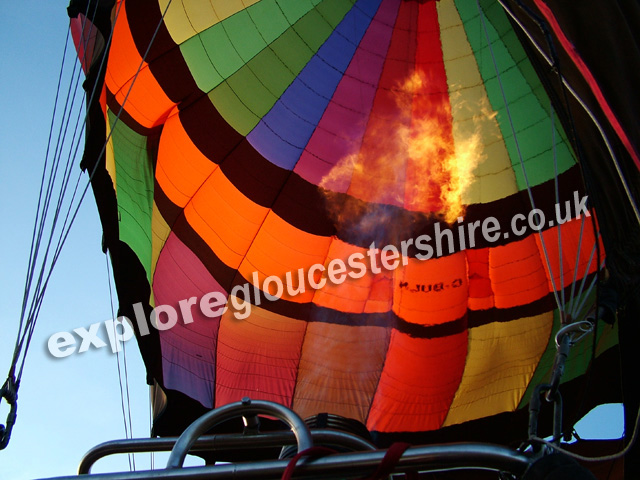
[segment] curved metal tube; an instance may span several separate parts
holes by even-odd
[[[593,331],[594,327],[593,323],[587,320],[582,320],[566,325],[557,331],[555,338],[556,348],[560,348],[564,336],[571,333],[578,332],[583,334],[576,340],[571,339],[571,344],[575,343],[585,335]]]
[[[191,448],[191,452],[200,451],[220,451],[232,449],[253,449],[295,444],[296,440],[293,431],[282,431],[280,432],[267,432],[248,436],[240,433],[234,434],[226,434],[206,435],[198,438]],[[143,438],[108,441],[94,447],[86,453],[82,459],[78,468],[78,475],[90,473],[91,467],[100,459],[110,455],[128,453],[171,451],[179,437],[165,437],[163,438]],[[315,443],[325,443],[345,447],[355,451],[376,450],[375,445],[360,437],[349,433],[326,429],[312,429],[311,435]]]
[[[286,407],[273,402],[259,400],[255,401],[246,398],[242,401],[225,405],[205,414],[191,424],[177,440],[168,460],[166,468],[170,469],[181,468],[187,454],[198,438],[215,425],[227,420],[241,416],[264,414],[273,416],[287,423],[291,428],[297,440],[298,452],[313,446],[313,441],[308,427],[296,413]]]

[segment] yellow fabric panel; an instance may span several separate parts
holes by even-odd
[[[553,323],[553,312],[548,312],[540,315],[508,322],[496,322],[469,329],[468,353],[463,377],[443,426],[447,426],[516,409],[534,373],[536,367],[548,343]]]
[[[152,213],[152,248],[151,271],[151,278],[154,277],[156,267],[158,259],[168,237],[171,232],[171,227],[166,222],[157,207],[156,203],[154,201]],[[153,287],[151,290],[151,296],[150,305],[155,306],[153,295]]]
[[[240,11],[258,2],[260,0],[212,0],[204,2],[200,0],[173,0],[165,15],[164,22],[174,42],[179,45],[188,39]],[[170,0],[159,0],[160,11],[164,12]]]
[[[156,170],[156,179],[167,197],[177,206],[184,207],[204,182],[218,166],[209,160],[193,143],[184,129],[176,110],[165,122],[160,140]]]
[[[462,196],[463,204],[488,203],[518,192],[518,189],[508,153],[494,112],[490,108],[490,103],[477,64],[460,18],[455,6],[453,0],[443,0],[436,3],[441,31],[441,38],[444,64],[448,79],[462,79],[463,83],[449,84],[450,99],[453,119],[453,132],[456,149],[465,148],[465,142],[475,134],[483,148],[482,157],[474,171],[474,179]]]
[[[375,392],[389,342],[390,330],[382,327],[354,327],[318,322],[313,322],[308,325],[302,350],[293,406],[298,414],[304,418],[319,412],[325,412],[335,414],[365,422],[371,399]]]
[[[209,177],[198,190],[186,207],[184,211],[187,220],[197,233],[211,248],[218,258],[231,268],[238,268],[262,224],[268,211],[265,207],[259,206],[246,197],[227,179],[222,170],[217,168]]]
[[[111,135],[111,128],[108,115],[108,108],[106,105],[106,89],[103,88],[101,95],[100,102],[105,116],[106,132],[105,130],[108,140],[105,149],[105,167],[110,177],[117,197],[117,190],[115,156],[113,146],[113,141]]]
[[[105,154],[105,167],[110,177],[117,197],[117,190],[115,154],[114,155],[113,141],[111,137],[110,137],[106,145]],[[110,135],[111,129],[109,122],[107,120],[106,125],[106,134]]]
[[[105,83],[120,105],[124,105],[126,97],[126,111],[141,125],[145,127],[151,127],[161,124],[175,105],[166,95],[151,72],[147,63],[143,62],[130,32],[125,8],[121,8],[114,29],[112,42],[109,53],[109,60],[105,77]]]

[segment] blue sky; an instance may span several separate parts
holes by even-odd
[[[7,479],[28,479],[73,474],[82,455],[91,447],[104,441],[124,437],[124,431],[116,357],[107,348],[56,359],[48,353],[46,346],[49,336],[60,331],[68,331],[112,318],[105,257],[101,250],[101,230],[93,197],[88,193],[50,283],[29,353],[19,394],[18,418],[9,447],[0,453],[0,468]],[[19,3],[0,2],[0,106],[0,211],[4,220],[0,240],[0,291],[2,306],[0,313],[0,374],[2,383],[9,366],[16,335],[34,217],[57,81],[68,24],[65,0],[28,0]],[[148,389],[137,347],[133,341],[127,344],[128,370],[134,436],[143,437],[149,434]],[[583,437],[614,436],[620,431],[619,409],[607,409],[579,431]],[[96,471],[129,470],[127,457],[97,463]],[[138,467],[148,468],[150,455],[138,455],[135,460]],[[0,409],[0,424],[4,422],[8,410],[4,401]],[[74,182],[79,170],[76,164],[72,176]],[[83,188],[87,181],[84,175],[80,183]],[[156,457],[156,464],[164,464],[163,460]]]
[[[106,440],[124,437],[116,358],[108,349],[94,350],[61,359],[53,358],[46,349],[47,339],[54,333],[104,321],[111,317],[105,255],[101,251],[101,230],[93,197],[89,191],[50,282],[27,360],[19,394],[18,418],[9,447],[0,453],[0,463],[5,479],[27,479],[75,473],[80,458],[91,447]],[[3,383],[9,367],[16,335],[43,161],[68,23],[66,0],[44,1],[29,0],[18,5],[7,2],[0,3],[0,104],[2,108],[0,119],[0,208],[4,222],[0,239],[0,294],[2,300],[0,346],[0,371]],[[128,369],[135,436],[149,436],[148,388],[136,344],[131,341],[128,346]],[[103,469],[129,469],[125,456],[105,463]],[[4,401],[0,409],[1,423],[5,423],[7,409]],[[71,177],[74,182],[80,170],[76,164]],[[137,459],[137,464],[149,463],[147,456]],[[81,186],[86,185],[86,175],[82,175]]]

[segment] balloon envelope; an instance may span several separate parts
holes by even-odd
[[[120,311],[134,319],[133,301],[144,303],[144,314],[135,314],[140,343],[151,376],[167,392],[179,392],[209,409],[247,397],[277,401],[306,416],[327,412],[357,419],[378,433],[426,432],[520,409],[528,403],[533,386],[546,380],[555,353],[554,334],[567,311],[576,316],[590,307],[595,276],[604,259],[593,211],[587,209],[581,175],[572,146],[531,63],[502,7],[494,2],[370,0],[264,1],[252,2],[119,2],[113,9],[114,26],[99,104],[108,140],[100,168],[103,193],[96,193],[119,281]],[[581,346],[566,380],[583,375],[590,359],[590,346]],[[616,344],[614,330],[597,337],[599,354]],[[142,325],[151,321],[146,340]]]

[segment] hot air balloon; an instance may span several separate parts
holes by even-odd
[[[581,16],[554,2],[528,1],[289,0],[180,2],[71,2],[72,28],[87,77],[88,124],[82,168],[89,172],[104,231],[104,246],[112,260],[121,315],[131,320],[155,395],[155,435],[176,435],[204,412],[247,398],[281,403],[304,418],[325,413],[361,422],[380,448],[399,440],[420,443],[454,440],[475,440],[509,444],[526,438],[527,408],[537,385],[546,382],[553,369],[556,332],[607,303],[600,288],[626,293],[637,273],[637,133],[633,127],[636,111],[623,104],[638,72],[628,72],[619,91],[607,82],[610,65],[625,65],[623,60],[609,57],[594,70],[590,42],[638,37],[632,29],[613,33],[607,27],[582,37]],[[591,388],[592,381],[616,383],[618,368],[618,323],[597,322],[592,342],[581,342],[572,349],[562,381],[568,429],[595,404],[621,400],[616,388]],[[627,68],[638,64],[637,41],[631,59]],[[621,10],[613,18],[639,18]]]

